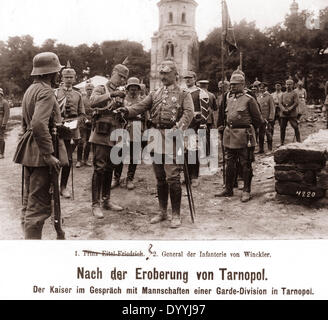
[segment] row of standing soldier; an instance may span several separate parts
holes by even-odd
[[[107,84],[91,88],[87,96],[88,112],[84,107],[83,98],[80,93],[74,90],[75,71],[70,66],[62,71],[64,86],[54,91],[53,87],[62,68],[56,55],[52,53],[41,53],[34,57],[32,74],[36,78],[25,94],[23,100],[23,125],[24,133],[17,148],[14,160],[24,166],[25,170],[24,182],[25,186],[22,216],[22,225],[26,239],[41,239],[43,222],[50,216],[51,206],[49,168],[58,172],[62,165],[61,184],[61,195],[69,198],[67,187],[68,176],[72,167],[72,154],[80,136],[79,128],[90,128],[79,147],[78,163],[82,160],[81,151],[91,142],[93,150],[92,200],[92,214],[97,218],[104,218],[103,210],[123,211],[122,207],[111,201],[111,183],[118,180],[122,171],[122,165],[114,165],[110,157],[111,151],[117,147],[115,142],[109,138],[114,129],[122,128],[122,118],[118,116],[121,112],[134,122],[144,123],[143,115],[147,112],[151,120],[151,127],[158,129],[165,140],[164,129],[198,129],[207,124],[211,105],[215,111],[214,98],[207,90],[208,82],[202,83],[204,90],[195,86],[196,76],[193,72],[186,75],[187,89],[182,89],[177,83],[177,68],[173,61],[164,61],[161,66],[160,75],[163,87],[151,93],[143,99],[139,99],[132,91],[124,103],[125,94],[120,88],[128,80],[129,70],[123,63],[115,66]],[[230,85],[232,90],[223,97],[219,114],[220,133],[222,133],[227,165],[225,189],[219,196],[233,196],[233,182],[236,175],[236,162],[240,164],[244,181],[242,201],[250,200],[253,155],[256,142],[255,128],[263,126],[266,122],[262,117],[259,106],[254,98],[244,90],[245,75],[239,72],[232,75]],[[156,178],[160,212],[149,222],[157,223],[171,218],[167,215],[168,201],[170,196],[172,210],[171,227],[176,228],[181,225],[180,207],[182,194],[180,177],[183,167],[176,162],[176,154],[170,154],[174,163],[168,164],[164,163],[165,151],[163,148],[157,155],[164,158],[162,164],[153,163]],[[48,126],[51,118],[55,123],[76,121],[81,125],[72,129],[69,134],[65,131],[60,137],[62,156],[55,159]],[[191,178],[197,179],[199,172],[199,164],[187,166]],[[127,181],[132,183],[136,165],[129,167]],[[132,88],[140,85],[138,79],[130,78],[127,86]],[[93,114],[92,128],[89,126],[91,110]],[[191,150],[196,151],[192,146]]]

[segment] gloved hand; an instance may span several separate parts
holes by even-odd
[[[121,107],[117,108],[114,112],[115,113],[119,113],[124,115],[122,116],[128,116],[129,112],[127,108],[125,107]]]
[[[225,127],[223,126],[219,126],[218,128],[218,132],[221,134],[223,134]]]
[[[50,169],[54,169],[59,175],[60,169],[60,162],[57,158],[50,154],[46,155],[44,155],[43,158],[45,162],[50,168]]]
[[[125,92],[117,90],[118,91],[115,91],[111,93],[110,94],[111,98],[118,98],[116,97],[123,99],[124,99],[126,95]]]

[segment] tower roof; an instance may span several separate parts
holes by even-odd
[[[197,6],[198,6],[198,3],[194,0],[161,0],[156,4],[159,6],[160,6],[166,3],[173,2],[189,3],[194,5]]]
[[[292,13],[294,12],[298,12],[299,8],[299,7],[298,3],[294,0],[293,1],[293,2],[290,7],[290,9]]]

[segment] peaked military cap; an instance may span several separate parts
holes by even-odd
[[[177,67],[175,63],[173,61],[169,60],[166,60],[162,62],[160,66],[159,71],[161,73],[168,73],[172,71],[175,71],[177,74]]]
[[[187,71],[185,75],[184,74],[184,78],[196,78],[196,73],[192,71]]]
[[[87,82],[85,86],[86,91],[88,89],[94,89],[94,85],[90,82]]]
[[[294,81],[291,79],[287,79],[286,82],[286,84],[294,84]]]
[[[209,81],[207,80],[199,80],[198,83],[201,84],[209,84]]]
[[[261,83],[258,79],[257,77],[253,84],[253,86],[257,86],[256,87],[260,85]]]

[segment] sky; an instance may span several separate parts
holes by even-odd
[[[48,38],[56,39],[58,43],[63,43],[74,46],[84,43],[90,45],[95,42],[100,43],[106,40],[127,40],[141,42],[146,50],[150,49],[152,34],[158,30],[158,22],[159,18],[157,4],[160,0],[0,0],[0,41],[6,41],[9,36],[20,36],[29,34],[33,37],[35,45],[40,45]],[[293,0],[227,0],[230,17],[233,23],[246,19],[246,21],[255,21],[257,26],[261,29],[272,26],[283,21]],[[198,4],[196,15],[196,30],[200,41],[204,40],[210,32],[221,24],[221,0],[196,0]],[[300,10],[306,9],[317,11],[328,6],[328,0],[297,0]]]

